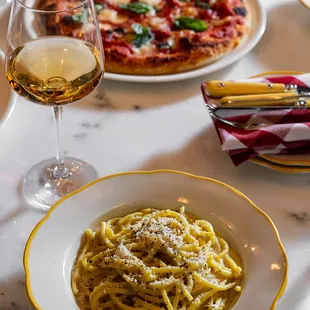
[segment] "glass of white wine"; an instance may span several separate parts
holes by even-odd
[[[34,103],[52,107],[56,126],[56,158],[43,161],[32,168],[23,179],[23,192],[28,201],[40,207],[48,208],[65,195],[77,189],[98,177],[97,172],[86,162],[73,158],[65,158],[61,144],[61,120],[63,106],[78,101],[92,92],[99,83],[103,74],[103,63],[102,42],[93,0],[59,0],[55,1],[43,0],[13,0],[8,30],[6,54],[6,75],[10,85],[19,95]]]

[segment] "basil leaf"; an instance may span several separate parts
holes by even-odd
[[[176,29],[186,29],[193,30],[197,32],[199,32],[207,30],[207,27],[204,21],[199,19],[187,17],[180,17],[176,19],[173,24]]]
[[[145,27],[139,24],[133,24],[132,27],[133,31],[134,29],[135,35],[134,40],[131,42],[135,45],[134,46],[139,48],[140,47],[143,45],[148,43],[154,39],[154,35],[149,27]]]
[[[137,14],[144,14],[150,11],[154,11],[154,8],[150,5],[144,3],[134,2],[135,3],[124,4],[120,4],[119,7],[121,8]]]
[[[209,9],[212,7],[207,3],[202,1],[196,0],[195,3],[196,6],[201,8],[204,9]]]
[[[72,19],[74,22],[81,23],[83,24],[88,22],[87,14],[85,13],[81,14],[74,15],[73,14]]]

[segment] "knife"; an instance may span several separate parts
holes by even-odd
[[[220,105],[223,107],[254,107],[283,106],[288,106],[304,108],[308,108],[307,97],[310,97],[310,94],[304,94],[299,96],[292,92],[288,92],[286,93],[277,93],[254,95],[232,96],[222,97],[220,100]]]
[[[310,94],[310,88],[295,85],[279,83],[260,83],[240,82],[226,81],[214,80],[205,84],[205,90],[208,96],[217,98],[227,96],[239,95],[260,94],[283,93],[293,93],[297,96],[304,94]]]

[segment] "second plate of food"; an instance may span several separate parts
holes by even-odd
[[[271,154],[269,155],[259,155],[255,158],[250,161],[254,162],[254,163],[280,172],[287,173],[310,173],[310,154],[287,155],[281,154]],[[265,72],[255,76],[256,77],[281,76],[294,76],[298,79],[298,75],[303,74],[303,72],[297,71],[272,71],[270,72]]]
[[[224,68],[230,65],[240,59],[254,48],[261,38],[265,30],[266,26],[267,16],[261,0],[248,0],[240,3],[242,3],[242,8],[237,7],[231,8],[227,5],[233,6],[226,1],[221,2],[224,7],[219,10],[223,16],[217,22],[215,28],[218,32],[216,35],[218,39],[228,35],[226,44],[222,45],[210,37],[210,42],[206,42],[202,43],[203,51],[200,53],[206,53],[204,57],[214,60],[214,61],[198,68],[179,73],[160,74],[156,65],[152,71],[152,64],[161,63],[163,58],[162,52],[160,57],[148,60],[142,67],[147,69],[146,74],[140,70],[137,75],[106,72],[104,77],[107,79],[121,81],[147,83],[157,83],[184,80],[194,78],[208,74]],[[206,2],[195,1],[195,7],[183,7],[190,5],[190,1],[180,1],[176,0],[173,5],[178,8],[178,17],[176,21],[180,27],[185,27],[181,35],[190,35],[190,38],[195,37],[196,42],[191,42],[184,37],[182,41],[186,47],[186,42],[190,42],[186,48],[196,48],[199,44],[199,26],[202,21],[192,16],[194,10],[205,10],[204,14],[210,14],[211,20],[212,11],[208,9]],[[224,28],[229,24],[233,27],[239,23],[235,21],[230,21],[228,14],[238,14],[243,18],[243,10],[245,6],[248,10],[246,19],[247,23],[246,34],[236,48],[231,48],[231,52],[226,52],[227,46],[233,36],[233,29]],[[188,66],[188,70],[202,55],[195,53],[193,49],[194,60],[182,59],[182,52],[177,57],[180,62],[178,65],[177,60],[167,57],[160,70],[165,70],[170,67],[181,67]],[[121,66],[113,65],[116,70],[123,71],[126,64],[129,66],[127,71],[137,71],[138,62],[134,69],[132,63],[136,62],[129,58],[123,65],[124,55],[120,61]],[[151,18],[153,23],[156,18],[159,28],[156,35],[166,38],[165,23],[162,17]],[[107,68],[110,69],[109,61],[116,62],[115,57],[109,57],[109,51],[106,58],[107,64]],[[145,1],[161,6],[162,1]],[[167,44],[162,48],[169,48],[169,38]],[[192,25],[196,32],[190,30]],[[210,61],[204,60],[205,64]],[[153,75],[155,70],[157,75]],[[231,13],[230,11],[236,12],[238,13]],[[159,13],[160,16],[165,13]],[[179,40],[178,36],[175,40]],[[189,27],[188,23],[192,24]],[[208,38],[211,35],[207,34]],[[228,33],[230,31],[230,38]]]
[[[94,182],[65,198],[52,207],[46,216],[34,229],[27,243],[24,258],[27,291],[31,302],[36,309],[52,310],[57,309],[73,310],[78,309],[149,309],[154,310],[193,309],[219,309],[252,310],[273,309],[284,291],[287,279],[287,258],[276,229],[270,218],[243,194],[230,186],[215,180],[175,171],[162,170],[145,172],[132,172],[109,176]]]
[[[285,155],[272,156],[270,155],[264,155],[262,156],[258,156],[250,161],[254,163],[280,172],[287,173],[294,173],[292,174],[301,173],[310,173],[309,156]]]

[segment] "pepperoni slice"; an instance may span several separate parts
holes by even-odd
[[[216,3],[214,7],[217,12],[219,17],[221,18],[225,18],[225,17],[234,15],[234,13],[233,9],[229,6],[227,2],[218,2],[220,3]]]
[[[153,30],[154,36],[155,34],[155,39],[160,41],[167,38],[171,36],[171,31],[169,30]]]

